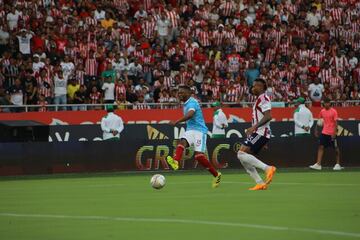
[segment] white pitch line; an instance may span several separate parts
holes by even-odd
[[[201,220],[182,219],[152,218],[121,217],[101,216],[84,216],[64,215],[42,214],[31,214],[9,213],[0,213],[0,216],[5,217],[28,218],[60,219],[87,220],[119,221],[126,222],[144,222],[167,223],[196,224],[201,225],[210,225],[231,227],[250,228],[267,230],[280,231],[292,231],[299,232],[314,233],[328,235],[343,236],[347,237],[360,238],[360,233],[328,230],[319,229],[303,228],[296,228],[280,226],[275,226],[255,224],[238,223],[230,222],[211,221]]]
[[[360,184],[350,183],[314,183],[308,182],[310,183],[292,182],[277,182],[275,181],[270,184],[272,185],[304,185],[323,186],[359,186],[360,188]],[[191,184],[203,184],[208,183],[210,182],[200,181],[196,181],[192,182],[184,182],[168,183],[172,185]],[[223,181],[220,183],[229,184],[254,184],[254,182],[232,181]]]

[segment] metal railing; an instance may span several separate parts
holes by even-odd
[[[104,110],[108,104],[49,104],[47,105],[0,105],[0,112],[27,112],[50,111],[76,111],[99,110]],[[139,104],[129,103],[122,103],[118,104],[114,104],[119,110],[126,109],[142,110],[147,109],[176,109],[182,106],[178,103],[143,103]],[[255,103],[251,102],[222,102],[222,107],[238,107],[242,108],[251,107]],[[349,100],[347,101],[332,101],[333,106],[360,106],[360,100]],[[280,102],[272,102],[272,106],[280,108],[287,107],[292,107],[296,105],[294,103]],[[205,108],[210,108],[212,103],[210,102],[201,102],[200,105]],[[307,102],[307,104],[311,105],[311,102]]]

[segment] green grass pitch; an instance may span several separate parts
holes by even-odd
[[[74,239],[78,240],[137,239],[165,239],[169,240],[184,239],[227,239],[243,239],[247,240],[268,239],[280,240],[315,239],[360,239],[360,171],[334,172],[330,171],[316,172],[299,171],[289,172],[280,170],[269,190],[253,192],[246,189],[253,185],[248,176],[240,169],[236,171],[224,171],[222,185],[217,189],[211,189],[211,176],[204,172],[163,173],[168,183],[163,190],[153,190],[148,183],[153,173],[131,174],[106,174],[37,177],[15,179],[9,178],[0,178],[0,239],[5,240],[50,240],[61,240]]]

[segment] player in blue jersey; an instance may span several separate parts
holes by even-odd
[[[206,149],[207,130],[203,116],[201,108],[198,102],[195,98],[191,97],[191,91],[190,87],[186,86],[180,86],[178,94],[180,100],[184,102],[184,117],[181,118],[175,121],[171,121],[170,124],[175,126],[177,124],[182,122],[186,122],[186,132],[181,137],[176,149],[174,157],[168,156],[166,160],[171,167],[176,171],[179,167],[179,163],[182,158],[183,153],[185,149],[190,146],[193,146],[195,151],[195,159],[213,175],[214,179],[212,185],[215,188],[219,186],[221,179],[221,173],[217,171],[211,164],[204,153],[205,153]]]

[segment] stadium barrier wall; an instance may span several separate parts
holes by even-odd
[[[17,143],[0,143],[0,176],[11,175],[44,174],[86,172],[127,171],[157,171],[170,169],[164,158],[169,154],[173,154],[177,141],[168,139],[160,140],[132,139],[123,139],[118,142],[65,142],[59,143],[39,142]],[[260,155],[263,160],[278,167],[305,167],[314,163],[317,150],[317,139],[313,137],[277,137],[272,139],[267,149],[263,150]],[[244,171],[236,157],[236,153],[240,146],[242,139],[238,138],[231,138],[227,139],[209,139],[207,146],[207,155],[216,168],[237,169]],[[347,167],[360,166],[360,137],[356,136],[338,137],[338,143],[342,153],[343,165]],[[182,170],[197,169],[201,168],[193,158],[193,150],[188,149],[180,165]],[[330,148],[325,154],[323,166],[334,166],[334,151]]]
[[[101,110],[92,110],[90,111],[80,111],[36,112],[10,113],[0,113],[0,120],[30,120],[37,121],[44,124],[55,125],[72,125],[95,124],[99,123],[106,112]],[[125,123],[132,124],[145,124],[149,123],[153,124],[158,123],[166,123],[170,120],[175,120],[180,118],[183,113],[181,109],[153,109],[149,110],[117,110],[116,113],[121,116]],[[240,108],[234,107],[232,108],[223,108],[229,122],[233,123],[242,122],[251,122],[252,110],[251,108]],[[347,120],[360,120],[360,106],[355,106],[351,107],[336,107],[340,119]],[[272,116],[275,121],[287,121],[293,119],[294,108],[272,108]],[[213,109],[209,108],[204,108],[203,111],[205,120],[208,124],[212,122],[213,114]],[[316,119],[321,109],[318,107],[312,107],[311,110]]]
[[[126,141],[131,139],[150,140],[177,139],[185,132],[185,125],[178,125],[174,127],[167,124],[125,124],[124,130],[121,134],[121,141]],[[49,137],[49,142],[65,142],[88,141],[102,141],[102,133],[100,125],[56,125],[50,126]],[[272,137],[290,137],[294,135],[294,122],[290,121],[285,122],[272,122],[271,127]],[[352,121],[339,121],[338,132],[338,136],[360,136],[360,121],[356,120]],[[236,123],[230,124],[226,131],[226,138],[240,138],[244,137],[245,129],[249,127],[251,123]],[[212,124],[207,124],[209,131],[208,138],[211,138]]]

